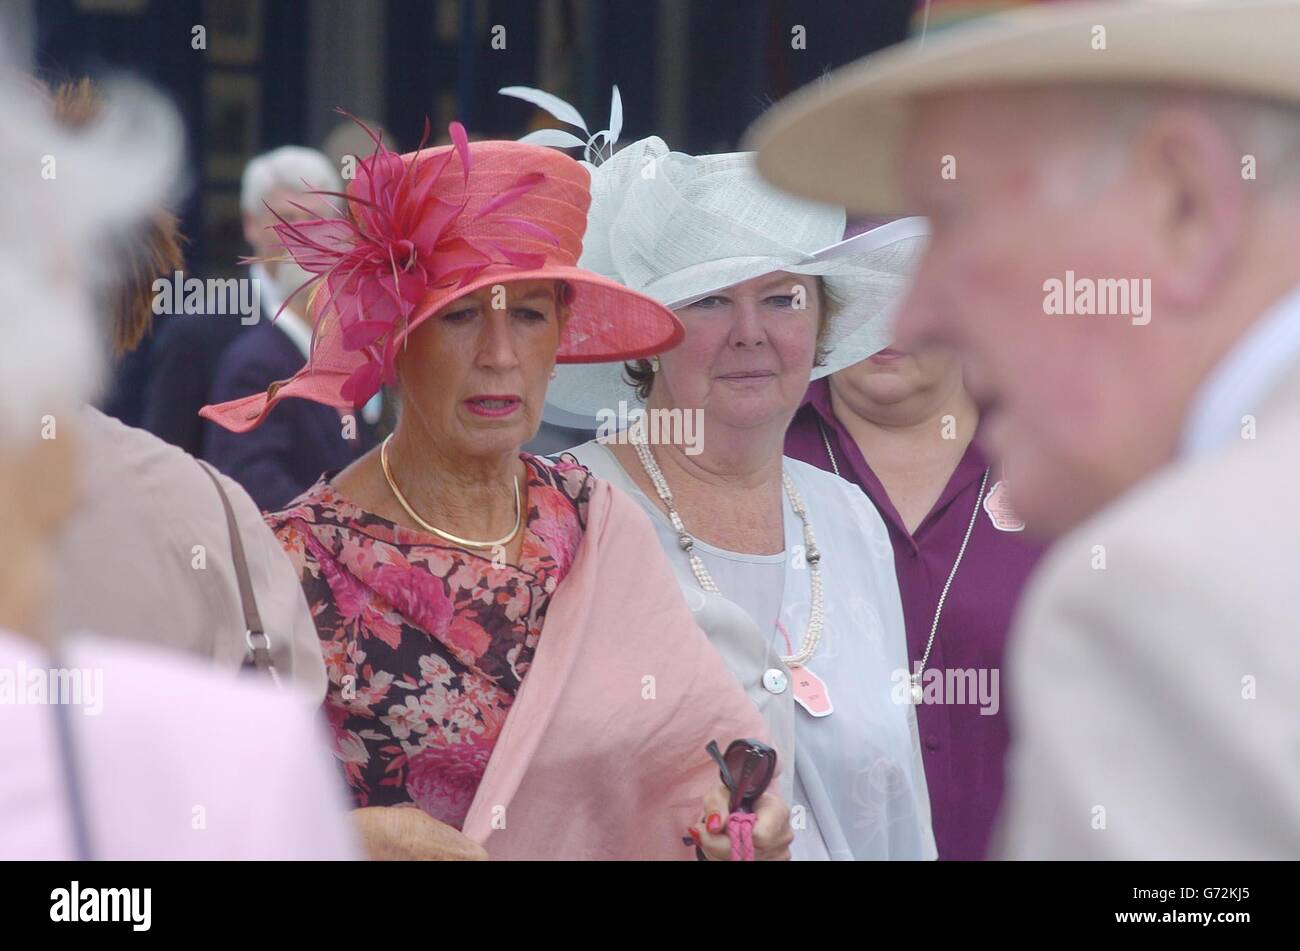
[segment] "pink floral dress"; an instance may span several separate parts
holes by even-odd
[[[573,563],[585,526],[590,475],[573,463],[553,465],[523,453],[528,476],[528,504],[520,564],[503,563],[369,513],[338,494],[325,476],[283,511],[265,516],[297,568],[320,637],[330,684],[325,705],[340,760],[358,807],[414,803],[437,819],[460,829],[519,686],[531,663],[551,597]]]

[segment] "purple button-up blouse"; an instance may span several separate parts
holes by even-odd
[[[983,859],[1003,789],[1003,760],[1008,741],[1006,707],[1000,694],[1003,651],[1014,607],[1027,577],[1044,548],[1019,534],[999,531],[981,505],[964,557],[949,590],[922,683],[926,699],[917,709],[924,765],[931,799],[933,828],[940,859]],[[887,526],[893,546],[912,671],[924,652],[938,601],[964,537],[988,462],[972,440],[936,503],[912,536],[850,434],[832,414],[828,380],[813,382],[786,435],[785,454],[829,471],[833,470],[818,423],[823,423],[842,477],[859,485],[878,509]],[[990,473],[986,496],[999,477],[996,468]]]

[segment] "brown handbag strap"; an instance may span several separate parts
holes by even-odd
[[[265,633],[256,600],[241,536],[235,515],[227,493],[212,468],[205,461],[198,462],[215,487],[222,502],[230,537],[232,560],[241,602],[246,630],[245,640],[249,650],[249,660],[244,664],[268,675],[278,684],[279,679],[271,657],[269,636]]]

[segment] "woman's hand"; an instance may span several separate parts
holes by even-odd
[[[431,817],[417,806],[393,806],[389,807],[366,807],[353,810],[353,815],[369,858],[373,860],[486,860],[488,856],[484,848],[452,827]]]
[[[769,792],[760,797],[755,806],[756,821],[753,830],[754,858],[758,861],[784,861],[790,859],[790,846],[793,840],[793,831],[790,825],[790,809],[778,795]],[[708,859],[718,861],[731,860],[731,843],[727,828],[730,791],[720,784],[703,798],[704,818],[690,829],[691,836],[698,843]]]

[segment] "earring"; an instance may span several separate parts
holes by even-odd
[[[650,359],[650,366],[652,373],[658,373],[660,369],[660,362],[658,356],[652,356]]]
[[[557,368],[553,367],[550,373],[550,379],[555,379],[557,375]]]

